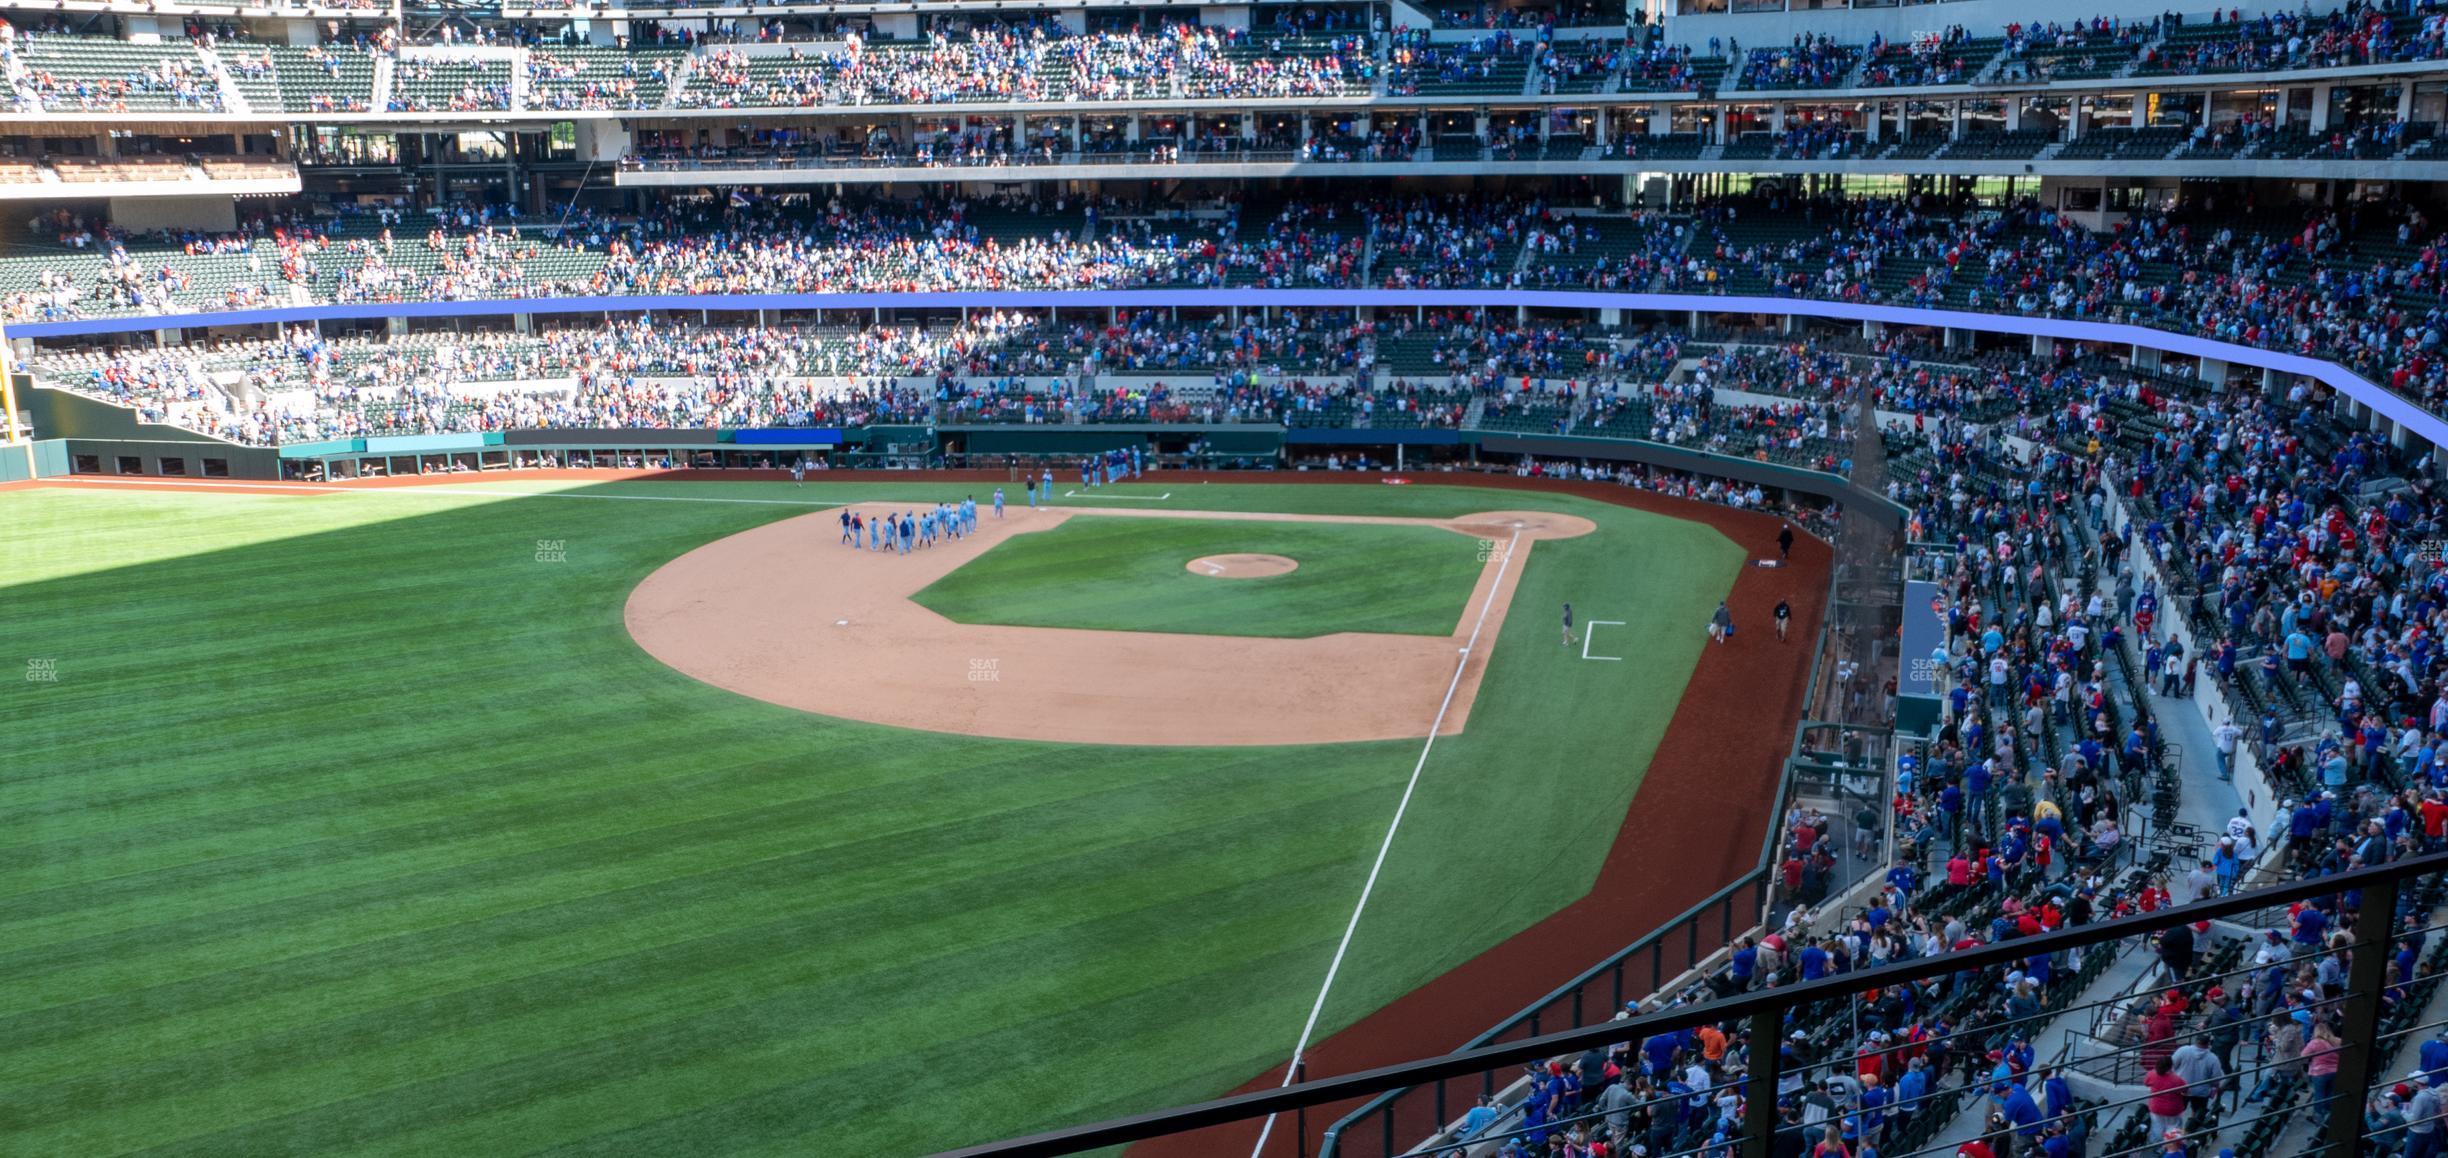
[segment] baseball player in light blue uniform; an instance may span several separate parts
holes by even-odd
[[[994,515],[999,519],[1004,516],[1004,491],[999,487],[994,490],[992,497]]]

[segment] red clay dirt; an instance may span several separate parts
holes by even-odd
[[[1744,567],[1729,598],[1738,642],[1705,648],[1589,894],[1310,1048],[1305,1075],[1312,1079],[1445,1053],[1551,992],[1582,971],[1676,917],[1755,866],[1783,767],[1806,697],[1812,646],[1824,618],[1833,549],[1812,535],[1798,533],[1788,567]],[[1407,477],[1418,483],[1566,493],[1711,525],[1759,559],[1776,554],[1777,517],[1637,491],[1619,485],[1470,473],[1421,472]],[[788,478],[783,472],[559,470],[381,480],[371,485],[463,482],[499,478],[611,481],[626,479],[737,481]],[[1136,1145],[1131,1158],[1250,1154],[1261,1128],[1254,1120]],[[1166,472],[1163,481],[1272,484],[1373,485],[1385,476],[1321,472]],[[1005,470],[939,472],[827,472],[818,481],[1004,479]],[[1793,643],[1779,645],[1767,625],[1780,598],[1793,605]],[[271,493],[364,487],[363,482],[338,485],[244,484],[229,488]],[[1299,1143],[1288,1119],[1271,1134],[1268,1154],[1291,1155]],[[1355,1107],[1349,1103],[1308,1110],[1312,1132]],[[1270,1088],[1283,1081],[1280,1065],[1233,1092]]]

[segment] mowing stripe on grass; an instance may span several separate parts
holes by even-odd
[[[1586,500],[1522,495],[1521,503],[1588,514],[1615,537],[1540,544],[1541,567],[1508,572],[1525,607],[1562,599],[1633,622],[1644,664],[1584,664],[1533,633],[1482,631],[1472,654],[1489,663],[1470,731],[1439,740],[1448,762],[1429,780],[1408,741],[1295,749],[1173,750],[985,741],[827,720],[720,693],[653,662],[623,630],[622,597],[656,566],[718,537],[839,503],[962,497],[951,483],[649,483],[495,485],[472,478],[451,487],[247,494],[210,486],[37,487],[0,495],[0,633],[16,656],[59,657],[57,683],[0,685],[0,746],[19,758],[0,790],[0,951],[0,1064],[21,1096],[0,1119],[0,1152],[398,1154],[920,1152],[1215,1095],[1286,1056],[1274,1036],[1351,931],[1311,1043],[1578,894],[1640,776],[1662,710],[1699,652],[1696,624],[1743,560],[1711,531]],[[1448,519],[1489,506],[1485,491],[1247,484],[1196,488],[1143,508]],[[1467,840],[1496,806],[1551,837],[1545,857],[1512,856]],[[957,1115],[910,1083],[973,1073],[983,1059],[993,1074],[963,1081]],[[1381,869],[1367,860],[1411,771],[1417,784]],[[1352,929],[1342,887],[1374,872],[1373,920]],[[616,497],[614,505],[480,501],[492,497]],[[1446,632],[1469,612],[1466,585],[1445,599]],[[536,538],[568,540],[566,562],[536,560]],[[342,491],[441,500],[352,502]]]
[[[1519,546],[1520,530],[1516,529],[1499,559],[1497,573],[1483,602],[1467,643],[1462,648],[1444,697],[1374,860],[1368,876],[1285,1071],[1281,1085],[1291,1085],[1315,1029],[1415,791],[1471,655],[1477,645],[1489,611],[1499,594],[1514,550]],[[1252,1153],[1254,1158],[1263,1151],[1277,1115],[1268,1115]]]

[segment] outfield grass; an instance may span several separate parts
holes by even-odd
[[[1082,515],[1048,530],[1012,536],[915,595],[913,600],[955,621],[982,624],[1243,636],[1308,637],[1338,632],[1446,635],[1455,630],[1482,569],[1476,540],[1429,526],[1193,520]],[[1299,563],[1292,573],[1266,578],[1220,580],[1190,571],[1193,559],[1228,553],[1276,554]]]
[[[166,491],[0,492],[0,661],[54,660],[57,680],[0,686],[0,976],[0,1154],[159,1154],[910,1153],[1220,1092],[1288,1054],[1419,747],[1412,743],[1194,750],[1029,744],[910,732],[792,712],[701,685],[652,661],[621,628],[623,598],[654,567],[704,542],[831,501],[933,500],[970,487],[903,485],[623,484],[511,499],[537,485],[269,497]],[[1438,742],[1321,1028],[1328,1033],[1584,892],[1698,651],[1699,625],[1741,562],[1734,546],[1701,526],[1568,498],[1429,487],[1187,487],[1174,506],[1437,516],[1533,505],[1592,517],[1599,534],[1537,545],[1466,733]],[[1624,619],[1629,663],[1585,664],[1558,648],[1546,608],[1569,598],[1584,617]],[[565,562],[539,562],[539,539],[559,542]]]

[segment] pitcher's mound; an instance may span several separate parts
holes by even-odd
[[[1299,564],[1291,558],[1269,554],[1234,553],[1208,556],[1193,560],[1187,564],[1187,569],[1194,574],[1206,577],[1229,579],[1265,578],[1286,574],[1296,569]]]

